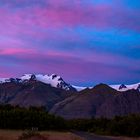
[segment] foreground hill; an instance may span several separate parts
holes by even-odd
[[[131,90],[128,91],[124,92],[123,92],[115,96],[109,100],[106,100],[106,102],[104,102],[98,111],[96,115],[98,117],[99,117],[103,116],[107,118],[111,118],[115,116],[124,116],[130,114],[136,114],[140,113],[140,92],[138,90],[134,90],[135,89]]]
[[[67,119],[84,118],[100,117],[104,117],[111,118],[117,115],[125,115],[133,113],[140,113],[140,94],[139,90],[131,90],[124,92],[120,92],[104,84],[100,84],[91,89],[86,89],[82,91],[81,91],[79,95],[75,95],[64,100],[63,101],[56,104],[55,105],[50,111],[50,113],[60,116],[61,116]]]

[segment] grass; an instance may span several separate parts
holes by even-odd
[[[41,135],[42,136],[45,138],[47,139],[45,140],[83,140],[83,139],[69,132],[60,132],[46,131],[42,131],[44,132],[39,132]],[[0,130],[0,140],[18,140],[18,138],[22,135],[23,131],[20,131],[16,130],[18,131],[12,130]]]
[[[18,140],[18,138],[22,133],[22,131],[18,131],[4,130],[0,130],[0,140]]]
[[[83,139],[82,138],[75,135],[70,132],[62,132],[46,131],[41,131],[43,132],[38,132],[41,136],[45,138],[46,139],[37,139],[39,138],[35,139],[34,138],[32,139],[26,139],[29,140],[85,140]],[[16,130],[0,130],[0,140],[18,140],[19,136],[21,136],[22,135],[24,131]],[[140,140],[140,138],[135,138],[121,137],[117,137],[105,136],[107,139],[107,137],[110,138],[114,138],[116,140]]]

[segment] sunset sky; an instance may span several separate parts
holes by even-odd
[[[50,74],[55,73],[63,77],[66,82],[77,85],[87,85],[89,86],[101,82],[109,84],[125,83],[128,84],[139,82],[140,78],[140,0],[0,0],[0,77],[18,77],[26,73],[35,73]]]

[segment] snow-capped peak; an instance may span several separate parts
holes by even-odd
[[[10,78],[0,78],[0,83],[5,83],[7,81],[8,83],[9,79]]]
[[[138,90],[140,91],[140,83],[135,83],[137,84],[125,85],[124,84],[118,85],[120,84],[116,85],[110,85],[111,88],[112,86],[112,88],[117,90],[118,91],[125,91],[133,89]]]
[[[48,75],[38,74],[24,74],[22,77],[18,78],[0,78],[0,83],[5,83],[14,81],[15,82],[22,82],[20,83],[25,82],[31,80],[36,80],[44,83],[49,84],[53,87],[59,88],[67,90],[75,90],[71,85],[66,83],[61,77],[55,74]]]
[[[30,80],[34,80],[42,82],[46,84],[50,84],[53,87],[60,88],[66,90],[81,91],[87,88],[87,87],[84,87],[76,86],[72,85],[72,86],[64,81],[61,77],[55,74],[48,75],[38,74],[24,74],[22,77],[18,78],[0,78],[0,84],[5,83],[14,82],[18,83],[22,83],[26,82]],[[140,91],[140,83],[135,83],[137,84],[126,85],[122,84],[114,85],[108,85],[112,88],[116,90],[121,92],[133,89],[138,90]],[[94,88],[92,87],[88,87],[89,88]]]
[[[113,85],[109,85],[110,87],[116,90],[121,92],[134,89],[137,90],[139,90],[140,92],[140,83],[136,83],[136,84],[127,85],[123,84]],[[85,87],[75,86],[73,85],[74,88],[78,90],[76,91],[81,91],[87,88],[91,89],[95,86],[91,87]]]
[[[32,74],[25,74],[21,77],[19,78],[22,80],[29,80],[31,78]]]
[[[23,80],[29,80],[33,78],[33,76],[35,80],[48,84],[49,84],[53,87],[60,88],[67,90],[71,90],[73,87],[69,84],[68,84],[59,76],[55,74],[48,75],[36,74],[37,75],[29,74],[25,74],[20,78]]]

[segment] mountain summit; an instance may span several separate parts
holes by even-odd
[[[39,81],[43,83],[51,85],[53,87],[63,89],[67,91],[76,91],[76,89],[72,86],[64,81],[61,77],[55,74],[48,75],[38,74],[24,74],[22,77],[18,78],[0,78],[0,82],[1,84],[4,83],[8,83],[12,82],[19,83],[24,83],[30,80],[34,80]]]
[[[13,82],[18,83],[24,83],[30,80],[34,80],[47,84],[51,85],[53,87],[63,89],[67,91],[79,91],[79,92],[86,89],[87,88],[91,89],[97,86],[87,87],[86,86],[84,87],[72,85],[64,81],[62,77],[56,74],[50,74],[52,75],[45,74],[47,75],[39,74],[25,74],[20,77],[16,78],[0,78],[0,84]],[[118,91],[122,92],[134,89],[140,91],[140,83],[136,83],[136,84],[127,85],[123,84],[113,85],[107,85],[110,87]]]
[[[50,75],[34,74],[25,74],[18,78],[0,78],[0,104],[5,104],[18,105],[23,107],[38,106],[44,106],[48,112],[55,115],[60,116],[66,119],[84,118],[101,117],[111,118],[115,116],[122,116],[135,113],[140,113],[140,84],[128,85],[120,84],[122,85],[112,85],[114,86],[103,84],[99,84],[93,87],[86,88],[73,86],[67,83],[59,76],[55,74]],[[79,93],[78,90],[82,90]]]

